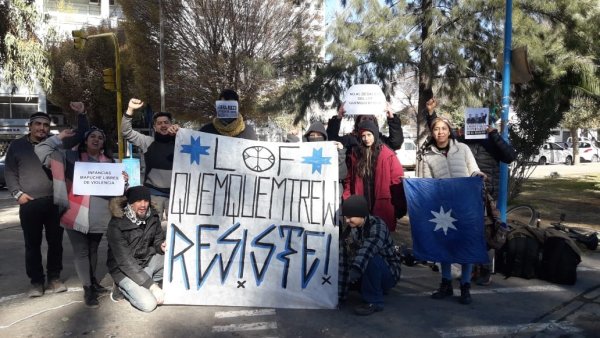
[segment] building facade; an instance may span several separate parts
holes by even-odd
[[[64,124],[64,117],[60,110],[48,103],[42,89],[38,86],[32,91],[5,83],[2,79],[2,71],[0,68],[0,156],[3,156],[10,142],[28,132],[27,124],[30,115],[35,112],[42,111],[50,114],[54,131]],[[62,37],[70,36],[71,31],[88,26],[97,26],[104,22],[108,22],[111,26],[116,27],[122,15],[120,8],[114,0],[37,0],[32,3],[44,19],[43,30],[53,29]]]

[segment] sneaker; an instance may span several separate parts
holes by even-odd
[[[64,283],[59,279],[53,279],[49,281],[48,280],[47,290],[52,293],[59,293],[67,291],[67,289]]]
[[[373,314],[373,313],[383,311],[383,306],[370,303],[366,304],[364,304],[357,307],[356,307],[354,311],[356,315],[365,316],[367,316]]]
[[[31,298],[35,297],[39,297],[43,296],[44,292],[44,284],[42,283],[32,283],[27,293],[28,297],[32,297]]]
[[[113,284],[113,287],[111,292],[110,295],[111,300],[116,303],[119,302],[125,298],[123,294],[119,288],[116,284]]]

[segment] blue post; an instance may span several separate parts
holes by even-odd
[[[512,0],[506,0],[505,19],[504,42],[503,67],[502,98],[502,127],[503,125],[502,136],[507,142],[510,142],[508,138],[508,122],[510,102],[510,81],[511,59],[512,31]],[[506,222],[506,217],[508,193],[508,166],[506,163],[500,162],[500,175],[499,190],[497,206],[500,212],[502,221]]]

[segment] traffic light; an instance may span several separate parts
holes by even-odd
[[[107,68],[102,70],[103,76],[104,88],[107,90],[111,91],[115,91],[116,89],[115,73],[113,68]]]
[[[86,33],[82,30],[73,30],[72,32],[74,47],[76,49],[83,49],[84,46],[87,38]]]

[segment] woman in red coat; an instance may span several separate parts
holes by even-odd
[[[395,153],[379,140],[379,130],[373,121],[364,121],[359,124],[360,145],[353,148],[351,153],[348,174],[345,183],[343,196],[344,200],[353,195],[364,195],[368,201],[371,214],[382,218],[390,231],[394,231],[396,227],[396,214],[403,216],[406,212],[406,203],[401,183],[403,175],[403,169]]]

